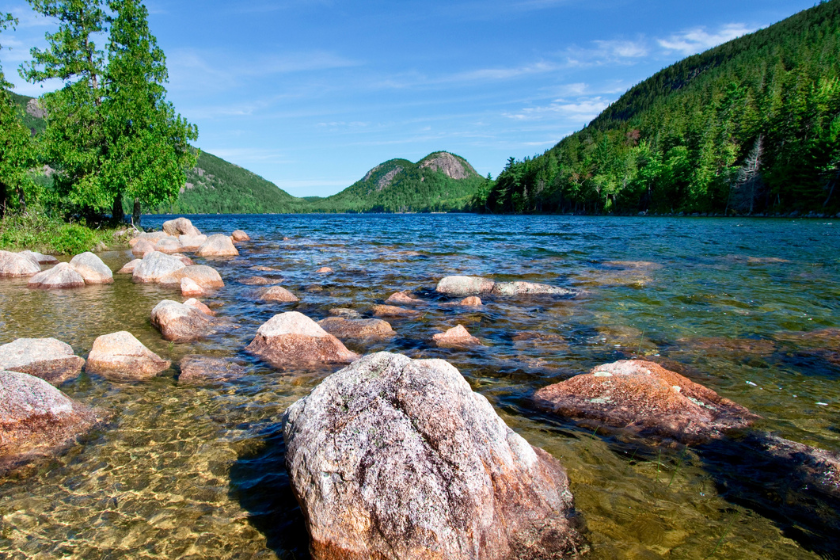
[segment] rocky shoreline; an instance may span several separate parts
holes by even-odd
[[[306,517],[313,558],[421,557],[476,558],[535,558],[576,557],[587,553],[586,532],[575,511],[565,471],[560,461],[517,436],[451,364],[441,360],[415,360],[393,353],[361,355],[344,346],[344,339],[362,341],[397,335],[388,319],[409,320],[422,314],[426,300],[409,291],[397,292],[372,309],[373,319],[339,309],[319,321],[295,311],[276,314],[259,328],[245,350],[277,369],[322,368],[332,372],[306,397],[290,407],[285,416],[286,462],[293,489]],[[619,430],[641,440],[666,440],[691,446],[748,434],[754,450],[782,462],[793,473],[835,499],[838,495],[839,455],[761,432],[757,415],[680,374],[652,362],[629,360],[606,364],[535,392],[531,406],[570,421]],[[99,335],[85,360],[56,339],[19,339],[0,347],[0,473],[58,452],[93,430],[102,428],[110,414],[71,400],[56,387],[85,371],[115,383],[142,382],[170,369],[173,364],[149,350],[128,331]],[[211,266],[194,264],[184,252],[211,259],[238,256],[235,244],[250,241],[246,232],[205,236],[183,217],[164,224],[164,232],[139,234],[131,244],[136,258],[116,273],[130,274],[134,282],[180,291],[184,302],[164,298],[149,313],[163,340],[181,343],[208,336],[230,325],[231,317],[219,318],[197,298],[225,288],[221,274]],[[39,254],[0,252],[0,277],[29,278],[28,289],[76,289],[113,282],[113,273],[94,253],[84,253],[63,264]],[[480,296],[492,298],[575,298],[583,292],[559,286],[467,276],[441,277],[434,291],[455,308],[482,306]],[[214,383],[246,374],[237,362],[192,354],[180,360],[179,384]],[[443,348],[480,351],[483,343],[460,324],[434,336],[430,343]],[[256,287],[255,297],[267,302],[294,302],[300,299],[265,276],[242,282]],[[830,352],[837,338],[828,333],[814,351]]]

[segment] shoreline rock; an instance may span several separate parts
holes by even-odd
[[[109,284],[114,282],[113,274],[109,267],[96,255],[90,252],[85,252],[73,257],[69,263],[72,268],[83,277],[85,284]]]
[[[749,427],[758,417],[744,407],[720,396],[715,392],[655,363],[639,360],[624,360],[598,366],[589,372],[538,390],[532,399],[537,407],[557,415],[571,418],[594,420],[612,427],[629,429],[641,433],[669,437],[688,444],[720,438],[726,431]]]
[[[406,304],[411,305],[423,303],[423,301],[417,298],[411,297],[409,293],[404,291],[402,292],[396,292],[389,297],[389,298],[385,300],[386,303],[399,304]]]
[[[196,254],[201,257],[215,257],[238,256],[239,252],[234,245],[230,237],[222,234],[215,234],[208,237],[206,241],[201,245]]]
[[[0,345],[0,370],[12,371],[29,374],[44,380],[53,385],[59,385],[64,382],[77,377],[85,363],[84,359],[75,355],[71,346],[54,338],[20,338],[11,343]]]
[[[169,341],[182,343],[196,340],[212,334],[215,329],[212,321],[208,315],[192,306],[169,300],[163,300],[154,307],[151,312],[151,324],[160,330],[163,338]]]
[[[274,286],[259,291],[258,297],[261,301],[270,302],[287,303],[300,301],[298,297],[288,290],[280,286]]]
[[[388,322],[380,319],[349,319],[342,317],[329,317],[317,322],[319,326],[329,333],[339,338],[387,338],[397,335]]]
[[[400,318],[415,317],[421,314],[419,311],[412,309],[407,309],[399,307],[387,305],[375,305],[373,308],[373,314],[378,317],[395,317]]]
[[[438,293],[454,296],[466,296],[491,293],[496,282],[487,278],[471,276],[448,276],[440,280],[436,287]]]
[[[309,395],[293,404],[284,415],[286,463],[295,496],[303,510],[311,540],[313,560],[341,558],[429,558],[502,560],[520,558],[576,558],[585,548],[576,528],[573,500],[564,468],[552,455],[531,446],[503,422],[485,397],[473,392],[458,370],[443,360],[412,360],[404,356],[382,352],[365,357],[325,379]]]
[[[202,384],[211,384],[229,381],[245,374],[246,368],[240,365],[230,358],[215,358],[196,355],[188,355],[181,359],[180,366],[181,372],[178,378],[178,383],[195,385]]]
[[[41,266],[34,256],[0,250],[0,278],[21,278],[33,276],[41,272]]]
[[[0,476],[36,459],[50,456],[75,442],[76,438],[88,433],[108,416],[102,411],[90,408],[72,399],[42,379],[23,373],[11,371],[0,371],[0,456]]]
[[[162,278],[186,267],[178,258],[156,251],[154,251],[145,255],[140,263],[135,267],[132,278],[133,282],[140,283],[158,283]]]
[[[471,335],[464,326],[458,325],[442,333],[435,334],[432,340],[440,347],[458,347],[481,346],[482,344],[479,339]]]
[[[151,351],[132,335],[124,330],[99,337],[95,340],[85,366],[85,371],[102,376],[113,381],[134,381],[148,379],[154,377],[171,366],[171,362],[163,359]]]
[[[251,240],[250,236],[243,230],[234,230],[231,235],[232,241],[237,242],[245,242]]]
[[[33,289],[51,290],[56,289],[71,289],[80,288],[85,286],[85,279],[67,263],[62,262],[50,269],[46,270],[31,277],[28,282],[28,288]]]
[[[348,350],[341,341],[327,332],[310,318],[298,312],[286,312],[275,316],[260,327],[253,341],[246,347],[246,351],[258,356],[275,367],[281,368],[289,366],[331,364],[346,364],[358,359],[359,355]]]
[[[188,218],[180,217],[175,219],[164,222],[162,226],[163,231],[168,235],[177,237],[181,235],[198,236],[202,234],[192,223]]]
[[[215,268],[205,265],[189,265],[178,269],[163,276],[158,281],[162,286],[175,288],[180,286],[183,279],[188,278],[192,280],[204,290],[222,288],[225,284],[219,273]]]

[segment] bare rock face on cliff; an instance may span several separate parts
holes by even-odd
[[[40,378],[54,385],[58,385],[67,380],[77,377],[86,361],[82,358],[74,355],[73,349],[67,344],[53,338],[22,338],[0,346],[0,370],[14,371],[29,374]]]
[[[504,424],[485,397],[473,392],[456,368],[443,360],[413,360],[397,354],[379,353],[365,357],[324,380],[310,395],[289,407],[284,420],[284,435],[287,447],[286,462],[293,489],[304,513],[311,539],[310,553],[315,560],[371,558],[473,560],[575,558],[582,542],[574,527],[572,496],[564,468],[554,457],[532,446]]]
[[[470,164],[447,152],[439,152],[428,157],[418,165],[422,168],[430,168],[437,171],[441,171],[450,178],[458,180],[468,178],[477,174]]]
[[[745,408],[690,380],[655,363],[638,360],[624,360],[596,367],[590,372],[541,389],[533,396],[537,407],[562,416],[595,420],[604,424],[648,434],[669,437],[689,444],[719,438],[728,430],[749,427],[758,417]]]
[[[83,435],[104,419],[104,414],[72,400],[44,380],[24,373],[0,370],[0,447],[0,477],[6,472],[39,457],[48,456],[73,443],[76,437]]]
[[[345,364],[358,359],[358,355],[348,350],[337,338],[326,331],[310,318],[298,312],[289,312],[276,315],[260,327],[255,338],[245,350],[261,357],[275,367],[292,367],[323,364]]]

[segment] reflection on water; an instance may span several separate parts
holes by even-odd
[[[243,352],[259,326],[277,312],[294,309],[320,320],[334,307],[351,307],[364,314],[395,291],[409,289],[426,301],[419,318],[389,320],[398,334],[389,340],[346,342],[354,352],[396,351],[414,358],[441,357],[456,365],[476,390],[487,396],[507,422],[533,444],[545,448],[567,467],[578,507],[586,521],[595,558],[830,558],[838,534],[836,504],[815,502],[781,487],[781,467],[748,458],[736,440],[688,449],[639,441],[620,433],[604,433],[538,413],[528,403],[534,390],[606,362],[641,354],[656,359],[762,415],[759,428],[824,449],[840,450],[840,362],[836,339],[814,340],[791,334],[840,326],[840,221],[440,216],[205,216],[192,220],[205,233],[245,229],[255,241],[240,246],[240,258],[195,261],[217,267],[228,285],[204,301],[235,326],[206,340],[185,344],[166,343],[148,321],[151,308],[163,298],[182,300],[177,292],[117,278],[115,284],[65,292],[28,291],[24,281],[0,281],[0,344],[22,337],[49,336],[64,340],[85,357],[97,335],[128,329],[156,353],[176,363],[187,354],[234,357],[248,364],[248,376],[222,386],[178,386],[176,368],[143,385],[124,385],[85,375],[61,388],[76,399],[117,412],[111,424],[59,458],[0,480],[0,558],[306,558],[304,522],[286,481],[280,423],[284,409],[311,390],[328,372],[277,372]],[[547,282],[583,290],[577,298],[486,299],[482,309],[451,307],[432,290],[439,277],[454,274],[491,275],[497,279]],[[294,304],[263,303],[255,298],[256,287],[238,281],[257,275],[275,277],[302,300]],[[468,350],[440,349],[430,343],[433,333],[463,323],[485,346]],[[101,255],[114,271],[133,257],[126,250]],[[322,265],[335,269],[333,274],[315,274]]]

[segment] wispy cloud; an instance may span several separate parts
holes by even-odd
[[[666,38],[657,40],[658,45],[668,51],[675,51],[686,56],[698,53],[754,31],[756,29],[747,26],[742,23],[733,23],[721,26],[717,31],[709,32],[703,27],[691,29],[674,34]]]
[[[577,122],[584,121],[588,121],[594,118],[609,105],[608,101],[600,97],[585,99],[579,99],[572,102],[561,100],[557,100],[545,106],[529,107],[524,108],[517,112],[503,114],[508,118],[522,121],[527,120],[537,120],[549,115],[554,117],[559,116],[572,119]]]

